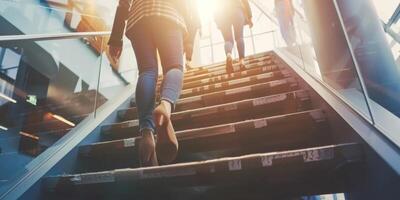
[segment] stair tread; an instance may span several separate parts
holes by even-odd
[[[230,89],[223,91],[215,92],[188,97],[179,99],[176,104],[175,110],[179,111],[198,108],[208,106],[236,101],[245,99],[258,97],[276,94],[283,93],[299,89],[297,81],[293,78],[283,78],[285,79],[276,80],[263,83],[254,84]],[[135,112],[136,107],[132,107],[128,109]]]
[[[283,100],[284,96],[288,96],[289,94],[293,94],[295,98],[300,98],[300,100],[304,100],[309,99],[308,96],[307,91],[303,90],[299,90],[295,91],[292,91],[280,94],[275,94],[267,96],[252,98],[245,99],[232,102],[229,102],[221,104],[207,106],[199,108],[195,108],[186,110],[175,110],[174,114],[175,113],[178,113],[193,112],[201,110],[205,110],[223,106],[226,106],[243,102],[255,101],[260,101],[264,100],[268,102],[273,101],[273,99],[279,100]],[[118,112],[118,116],[120,120],[124,121],[137,119],[137,112],[136,108],[128,108],[130,109],[119,110]],[[271,99],[272,100],[267,100],[267,99]],[[232,108],[235,109],[239,109],[237,108]]]
[[[288,70],[280,70],[278,66],[276,65],[270,65],[266,66],[262,65],[260,67],[254,68],[250,68],[247,70],[235,72],[231,74],[224,74],[197,80],[189,81],[190,82],[185,82],[183,86],[183,89],[187,89],[215,83],[219,83],[240,78],[243,78],[251,76],[265,73],[270,72],[279,72],[283,71],[284,72]]]
[[[47,191],[63,193],[63,192],[86,193],[90,193],[101,185],[110,188],[106,191],[115,193],[122,192],[115,188],[128,184],[130,189],[122,187],[131,191],[135,186],[140,186],[141,189],[149,187],[154,188],[154,186],[168,184],[169,187],[212,186],[219,186],[244,183],[247,184],[256,183],[262,181],[271,185],[293,184],[298,186],[318,180],[325,181],[339,178],[338,174],[345,170],[346,164],[351,165],[357,162],[362,162],[363,158],[362,146],[354,143],[341,144],[286,151],[254,154],[237,157],[229,157],[197,162],[183,163],[156,167],[119,169],[108,171],[49,177],[44,179],[44,184]],[[309,175],[314,173],[314,177]]]
[[[303,110],[310,109],[310,99],[306,91],[302,90],[255,98],[238,101],[201,108],[194,109],[176,112],[173,113],[171,117],[177,130],[178,129],[186,129],[190,127],[196,128],[206,126],[221,124],[232,122],[232,119],[236,121],[275,115],[280,115]],[[123,128],[129,133],[137,132],[139,121],[135,119],[123,122],[102,126],[102,134],[113,134],[113,132],[121,132]]]
[[[220,91],[223,90],[231,89],[244,86],[276,80],[287,78],[289,78],[287,74],[283,74],[279,72],[266,72],[268,73],[264,73],[251,76],[247,77],[230,80],[220,83],[213,83],[208,85],[182,90],[181,94],[181,98],[186,98],[184,97],[192,96]]]
[[[219,73],[225,73],[226,71],[225,62],[224,62],[213,65],[204,67],[198,67],[194,69],[190,70],[184,72],[186,80],[183,81],[187,81],[192,79],[190,78],[192,78],[199,75],[210,74],[219,71]],[[255,63],[266,62],[273,64],[271,63],[273,63],[271,55],[265,54],[267,55],[260,55],[258,56],[245,58],[245,61],[247,65],[251,65]],[[234,63],[234,67],[237,68],[239,67],[239,63]],[[161,74],[157,80],[161,81],[163,77]]]
[[[255,119],[232,123],[202,128],[179,131],[176,133],[180,146],[180,154],[182,155],[215,151],[238,148],[245,149],[245,148],[258,150],[265,146],[269,150],[286,150],[291,147],[295,147],[304,146],[312,144],[325,144],[329,142],[327,136],[328,130],[327,122],[321,110],[316,110],[300,112],[277,116]],[[112,159],[127,159],[121,155],[127,155],[129,159],[135,157],[137,152],[137,144],[140,140],[139,136],[130,138],[90,144],[80,147],[80,156],[87,158],[95,158],[103,160]],[[299,122],[303,126],[296,126]]]

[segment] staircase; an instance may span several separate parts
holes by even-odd
[[[103,141],[79,147],[79,162],[82,167],[76,169],[76,174],[45,177],[42,185],[48,199],[200,199],[255,199],[298,199],[303,196],[348,192],[351,187],[351,183],[360,173],[360,166],[364,159],[364,153],[361,145],[354,143],[337,144],[333,142],[328,119],[323,110],[314,104],[308,90],[299,84],[296,75],[277,60],[275,54],[268,53],[247,57],[247,69],[240,71],[236,65],[236,73],[226,74],[224,65],[215,65],[186,71],[182,94],[172,118],[179,142],[179,153],[175,164],[144,168],[138,168],[137,145],[140,140],[138,129],[137,111],[133,100],[130,108],[118,111],[118,123],[103,126],[101,132]]]

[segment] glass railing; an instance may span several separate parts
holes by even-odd
[[[110,25],[110,19],[102,17],[96,12],[90,12],[89,2],[79,1],[71,1],[37,0],[25,0],[21,1],[11,0],[0,0],[0,26],[2,27],[0,30],[0,35],[17,35],[40,34],[48,34],[74,32],[86,32],[105,31],[109,29]],[[114,13],[111,11],[107,11],[107,13]]]
[[[389,35],[385,33],[380,19],[372,1],[368,0],[302,0],[282,0],[278,1],[272,0],[253,0],[254,3],[261,7],[269,15],[274,16],[275,25],[278,29],[279,36],[285,41],[276,49],[282,53],[305,72],[313,77],[334,93],[400,147],[400,136],[397,132],[400,128],[400,74],[399,43]],[[399,23],[392,25],[391,29],[400,33]]]
[[[17,181],[28,173],[30,169],[43,159],[40,155],[48,151],[54,151],[55,147],[62,145],[61,139],[67,137],[81,122],[96,118],[96,112],[108,101],[118,96],[127,85],[136,82],[136,66],[130,51],[124,51],[119,70],[113,70],[113,64],[109,62],[106,50],[109,32],[100,32],[98,33],[83,33],[51,35],[31,35],[19,36],[23,39],[13,39],[16,37],[0,36],[0,194],[6,191]]]

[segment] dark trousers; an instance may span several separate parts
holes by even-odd
[[[226,14],[226,18],[219,23],[219,27],[225,41],[225,54],[232,53],[232,52],[234,45],[234,41],[236,41],[237,48],[239,56],[239,58],[244,58],[245,56],[245,45],[244,40],[243,33],[245,22],[245,17],[243,11],[240,9],[234,9],[236,10],[232,10],[230,14]]]
[[[182,88],[183,74],[183,33],[181,28],[177,25],[161,17],[146,17],[137,23],[126,36],[131,40],[135,54],[139,71],[139,76],[136,89],[136,101],[138,112],[140,130],[147,129],[154,131],[155,126],[152,115],[155,107],[156,88],[158,75],[158,54],[160,58],[164,76],[163,83],[161,89],[161,99],[168,101],[174,105],[178,99]]]
[[[196,35],[198,31],[198,28],[190,27],[188,29],[188,34],[186,38],[185,39],[184,44],[184,48],[185,52],[186,60],[190,61],[192,60],[194,45]]]

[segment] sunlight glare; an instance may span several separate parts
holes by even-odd
[[[215,7],[215,0],[197,0],[198,11],[203,25],[208,24],[213,20],[213,15]]]

